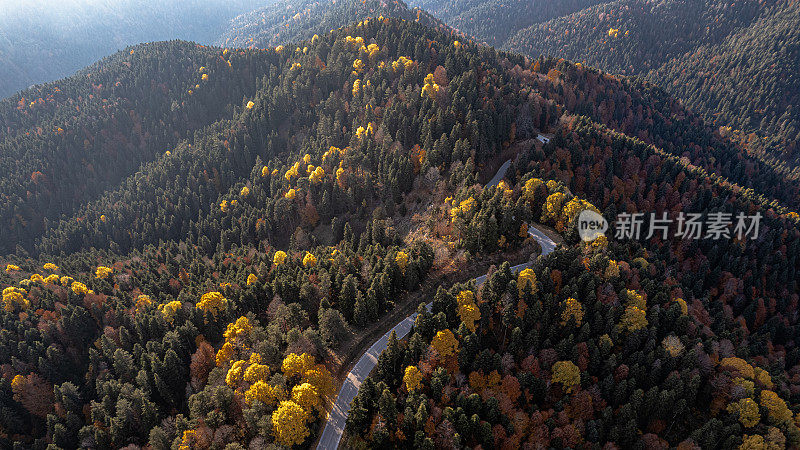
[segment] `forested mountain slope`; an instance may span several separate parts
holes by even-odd
[[[217,41],[218,45],[226,46],[266,48],[310,38],[315,34],[322,34],[366,18],[383,16],[407,20],[417,21],[431,27],[441,27],[442,23],[425,11],[417,8],[410,8],[401,0],[386,1],[382,0],[305,0],[296,1],[282,0],[277,2],[235,17]]]
[[[180,239],[191,233],[198,239],[204,235],[229,234],[224,225],[202,225],[206,214],[218,214],[214,199],[239,178],[248,175],[257,156],[270,167],[272,158],[279,157],[279,164],[285,164],[279,154],[297,146],[313,145],[281,132],[288,127],[307,127],[324,119],[301,105],[302,91],[297,79],[291,78],[291,91],[272,91],[266,99],[268,112],[246,128],[220,122],[192,141],[180,144],[171,156],[166,156],[148,165],[97,201],[89,203],[72,217],[66,218],[43,235],[36,249],[46,253],[73,252],[93,246],[118,248],[124,251],[140,249],[161,239]],[[735,147],[713,135],[698,118],[689,114],[676,102],[657,88],[607,76],[595,70],[580,68],[553,60],[540,60],[531,65],[543,73],[529,80],[529,87],[560,106],[554,111],[529,113],[519,117],[520,137],[530,133],[531,126],[540,127],[564,111],[586,114],[619,131],[633,135],[701,168],[710,176],[719,177],[735,184],[756,201],[784,212],[797,209],[798,186],[787,181],[768,166],[737,151]],[[267,223],[278,228],[265,227],[254,235],[250,224],[251,231],[235,229],[230,242],[241,242],[240,232],[283,242],[298,224],[286,220],[285,204],[279,201],[267,207]],[[348,210],[332,193],[324,207],[331,217]],[[327,68],[327,64],[306,53],[283,49],[279,52],[305,58],[306,64]],[[98,220],[102,216],[127,226],[120,228]],[[470,126],[488,132],[496,132],[477,121]],[[478,151],[475,157],[476,163],[481,163],[490,156]],[[199,188],[207,177],[213,184],[213,190]],[[288,75],[295,76],[303,63],[298,64]],[[480,139],[482,148],[493,140]],[[279,78],[272,82],[277,85],[288,83]],[[432,147],[438,139],[431,137],[428,146]],[[305,140],[307,131],[299,135]],[[405,133],[417,133],[416,128]],[[423,149],[425,142],[417,142]]]
[[[36,86],[0,102],[0,189],[3,200],[0,204],[0,221],[4,237],[0,244],[0,252],[7,253],[19,245],[29,249],[34,239],[63,214],[73,215],[77,207],[118,185],[120,181],[139,169],[140,164],[159,158],[196,130],[231,114],[242,98],[253,94],[256,80],[266,69],[266,56],[244,51],[230,57],[220,55],[219,51],[191,43],[175,41],[141,45],[124,50],[62,81]]]
[[[408,343],[395,342],[381,358],[375,382],[358,397],[349,427],[353,445],[574,446],[613,443],[620,446],[800,444],[800,357],[797,307],[800,248],[796,186],[710,131],[701,120],[656,86],[553,58],[533,59],[475,44],[421,23],[387,17],[362,20],[291,45],[245,50],[200,47],[181,42],[137,46],[66,81],[59,89],[70,93],[34,117],[27,97],[2,104],[9,152],[28,157],[28,165],[7,164],[9,180],[27,180],[38,154],[88,178],[94,164],[114,173],[95,194],[72,199],[68,179],[52,178],[66,187],[52,194],[33,180],[12,199],[45,224],[34,200],[48,194],[58,220],[24,234],[13,205],[0,227],[21,234],[2,252],[0,330],[0,435],[2,445],[114,448],[137,446],[197,448],[309,446],[320,430],[344,349],[352,351],[369,328],[431,288],[497,260],[526,258],[537,250],[526,232],[527,223],[543,222],[565,237],[566,246],[515,279],[501,266],[481,292],[459,285],[434,297],[434,316],[423,315]],[[602,212],[612,223],[619,212],[761,214],[760,235],[752,239],[598,239],[587,245],[578,240],[575,219],[585,208]],[[166,126],[164,142],[135,149],[143,155],[117,169],[118,153],[89,153],[82,135],[138,136],[139,123],[122,121],[139,99],[155,112],[150,134]],[[483,190],[479,175],[514,157],[505,183]],[[38,150],[27,141],[58,126],[72,139],[60,149],[45,139]],[[163,89],[146,78],[152,67],[173,67]],[[76,105],[93,113],[62,123]],[[113,110],[119,100],[130,94],[132,106]],[[547,145],[534,139],[540,131],[554,136]]]
[[[496,47],[501,47],[511,35],[525,28],[579,11],[594,5],[607,2],[607,0],[569,0],[556,2],[547,0],[514,0],[510,1],[490,0],[453,0],[449,1],[435,0],[417,0],[410,2],[438,18],[450,26],[480,41]]]
[[[646,76],[682,99],[688,107],[704,113],[722,127],[722,133],[736,136],[754,150],[776,158],[776,163],[797,161],[800,142],[800,75],[800,7],[794,2],[779,6],[755,20],[753,24],[730,36],[717,45],[703,45],[684,55],[672,59]],[[688,76],[693,70],[698,74],[693,77]]]
[[[786,166],[787,171],[797,171],[800,114],[797,109],[800,80],[797,75],[800,43],[800,4],[792,1],[747,1],[709,0],[698,2],[675,0],[652,2],[637,0],[621,0],[590,8],[518,31],[502,47],[532,55],[544,54],[562,57],[615,73],[643,76],[683,101],[687,107],[701,114],[708,122],[724,128],[723,133],[737,137],[749,149],[777,167]]]
[[[309,50],[227,51],[211,49],[222,68],[234,69],[249,56],[262,63],[254,95],[247,96],[232,115],[200,130],[152,162],[61,226],[41,247],[66,254],[37,263],[14,254],[1,275],[4,289],[3,361],[8,363],[2,383],[4,413],[0,419],[6,438],[39,447],[51,442],[65,449],[81,444],[103,448],[151,444],[157,448],[236,440],[258,446],[298,438],[282,434],[281,427],[316,430],[332,382],[325,365],[315,365],[310,355],[326,363],[330,346],[376,320],[426,277],[435,259],[430,243],[398,234],[395,221],[430,206],[424,193],[452,175],[460,183],[475,183],[473,157],[485,162],[502,149],[515,115],[535,102],[525,98],[503,103],[506,113],[484,114],[484,101],[475,90],[475,79],[487,70],[501,71],[498,57],[459,50],[461,44],[412,22],[374,19],[302,44]],[[516,233],[525,217],[513,214],[513,205],[498,202],[508,219],[498,231],[509,235],[508,244],[520,244]],[[472,249],[497,250],[497,238],[490,234],[472,242]],[[436,106],[448,88],[464,95],[445,110]],[[280,401],[295,397],[303,406],[299,412],[289,405],[277,412],[270,398]],[[75,223],[88,239],[60,239]],[[543,127],[556,118],[554,110],[528,125]],[[198,68],[185,77],[193,82],[202,75]],[[192,95],[213,87],[201,84]],[[407,198],[416,184],[416,201]],[[203,55],[194,65],[210,64]],[[441,178],[436,165],[449,174]]]

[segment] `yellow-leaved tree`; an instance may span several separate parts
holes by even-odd
[[[80,295],[91,294],[94,292],[91,290],[89,290],[85,284],[80,282],[74,282],[71,284],[71,288],[74,293]]]
[[[173,323],[173,322],[178,310],[182,309],[182,302],[175,300],[164,304],[159,304],[158,309],[169,323]]]
[[[334,390],[335,388],[333,378],[329,370],[323,364],[318,364],[305,370],[301,378],[302,382],[307,383],[315,387],[320,398],[325,401],[334,394]]]
[[[539,178],[531,178],[525,182],[523,189],[522,195],[527,199],[532,200],[534,197],[536,191],[539,187],[544,186],[544,181]]]
[[[737,448],[740,450],[765,450],[768,448],[765,441],[763,436],[755,434],[757,435],[744,435],[742,444]]]
[[[561,316],[561,324],[565,325],[569,323],[570,319],[574,319],[576,325],[581,326],[584,315],[584,311],[581,304],[574,298],[570,297],[565,300],[562,304],[563,309]]]
[[[406,367],[404,374],[403,380],[406,387],[409,392],[411,392],[419,388],[422,380],[423,376],[420,370],[415,366],[411,365],[411,366]]]
[[[754,367],[754,380],[758,382],[762,386],[768,389],[772,389],[774,386],[773,382],[772,382],[770,374],[765,370],[759,367]]]
[[[467,290],[459,292],[456,298],[457,302],[457,313],[462,321],[471,332],[476,331],[476,326],[475,322],[480,319],[481,315],[480,310],[474,302],[474,295],[472,291]]]
[[[761,391],[760,396],[760,405],[767,410],[770,421],[778,425],[792,421],[792,412],[788,408],[784,400],[779,397],[775,392],[766,389]]]
[[[374,128],[372,122],[369,122],[366,127],[362,126],[359,126],[356,130],[356,137],[360,138],[364,138],[369,136],[374,132]]]
[[[402,273],[405,273],[405,270],[408,264],[408,260],[409,258],[407,253],[403,251],[398,251],[395,257],[395,261],[400,269]]]
[[[238,360],[233,363],[228,371],[226,375],[225,381],[228,386],[232,388],[236,388],[241,382],[243,378],[244,370],[247,361],[243,360]]]
[[[325,176],[325,172],[323,168],[321,167],[317,167],[310,173],[309,178],[312,183],[319,183],[323,180]]]
[[[566,198],[565,194],[561,192],[555,192],[547,197],[543,210],[543,220],[556,222],[560,220],[562,210],[562,206]]]
[[[338,167],[336,171],[336,179],[337,183],[340,187],[344,189],[346,181],[346,174],[345,170],[341,167]]]
[[[135,305],[135,312],[138,313],[142,311],[153,303],[152,299],[146,294],[142,294],[137,297]],[[161,309],[160,305],[158,309]]]
[[[424,80],[424,84],[422,89],[421,96],[423,97],[427,96],[433,99],[435,99],[437,95],[440,91],[440,86],[434,82],[434,73],[429,73]]]
[[[471,195],[470,197],[460,202],[459,205],[452,208],[450,210],[451,221],[454,221],[458,216],[463,214],[467,214],[472,211],[475,205],[475,200]]]
[[[292,400],[303,408],[304,410],[309,411],[313,409],[320,410],[321,412],[323,403],[317,390],[316,387],[309,383],[305,382],[292,387]]]
[[[359,74],[363,72],[364,70],[364,64],[362,60],[360,59],[355,59],[353,63],[353,71],[355,74]]]
[[[749,428],[754,426],[760,422],[760,416],[758,404],[750,398],[743,398],[736,402],[728,405],[727,411],[738,416],[738,419],[744,427]]]
[[[252,353],[250,360],[250,364],[245,370],[243,376],[243,380],[247,383],[255,383],[259,381],[267,381],[270,374],[270,369],[268,365],[262,364],[253,361],[253,356],[257,356],[257,353]],[[260,356],[258,359],[260,360]]]
[[[458,342],[454,334],[448,329],[437,332],[430,345],[443,357],[454,355],[458,348]]]
[[[403,71],[411,69],[415,65],[414,61],[404,56],[400,56],[397,60],[392,62],[391,65],[393,72]]]
[[[627,331],[636,331],[645,328],[648,324],[645,311],[633,305],[626,306],[626,308],[621,319],[620,325]]]
[[[517,280],[517,286],[519,295],[522,296],[524,293],[526,288],[530,288],[531,293],[533,294],[537,292],[537,279],[535,273],[532,269],[526,268],[519,273]]]
[[[59,280],[59,276],[56,274],[51,274],[44,278],[45,283],[50,284],[56,284]]]
[[[98,266],[95,273],[96,274],[96,278],[101,279],[106,279],[113,271],[113,269],[105,266]]]
[[[634,290],[627,290],[626,293],[628,299],[627,302],[628,305],[632,305],[642,310],[646,310],[646,301],[641,294]]]
[[[306,424],[309,415],[308,412],[295,402],[290,400],[280,401],[280,403],[277,410],[273,413],[272,418],[273,429],[276,440],[279,444],[289,447],[296,445],[302,444],[310,434]]]
[[[303,263],[304,267],[311,268],[312,268],[316,265],[317,261],[316,257],[311,253],[307,251],[303,259]]]
[[[609,260],[609,261],[604,273],[604,277],[607,279],[616,278],[620,275],[619,271],[619,267],[618,263],[614,260]]]
[[[743,359],[736,357],[726,357],[721,359],[719,365],[722,369],[734,372],[736,372],[743,377],[750,379],[753,379],[755,376],[755,371],[753,367]]]
[[[287,255],[284,251],[278,250],[274,255],[273,260],[273,264],[276,266],[283,264],[287,256]]]
[[[227,363],[231,361],[234,356],[235,356],[236,350],[234,346],[231,342],[225,342],[215,356],[215,362],[218,367],[224,367]]]
[[[249,319],[245,316],[241,316],[234,322],[227,325],[226,330],[223,334],[226,341],[233,341],[238,339],[248,334],[252,331],[252,325]]]
[[[196,305],[196,307],[205,313],[209,312],[215,317],[227,308],[227,300],[220,292],[215,291],[209,292],[202,295],[200,300]]]
[[[295,163],[294,163],[292,167],[291,167],[285,172],[284,177],[287,181],[292,181],[293,178],[295,178],[299,177],[299,171],[301,167],[301,165],[299,161]]]
[[[380,50],[379,46],[374,43],[370,43],[372,44],[367,45],[365,49],[365,50],[369,57],[374,59],[378,54]]]
[[[282,364],[282,371],[287,378],[290,378],[296,376],[302,376],[304,373],[315,365],[314,357],[305,353],[299,354],[291,353],[285,357]]]
[[[681,298],[677,298],[676,297],[675,302],[679,304],[681,311],[682,315],[687,315],[688,311],[688,306],[685,300]]]
[[[561,383],[566,388],[566,392],[571,392],[575,386],[580,384],[580,369],[571,361],[557,361],[552,368],[552,381]]]
[[[245,392],[245,401],[248,405],[252,405],[256,400],[268,406],[274,406],[283,392],[275,388],[264,381],[255,381]]]
[[[587,201],[578,198],[578,197],[574,197],[563,206],[560,221],[565,224],[571,223],[578,214],[584,210],[588,209],[597,213],[600,214],[600,211],[593,205]]]
[[[23,310],[28,308],[30,305],[29,301],[24,297],[26,293],[25,289],[10,286],[3,289],[2,295],[3,309],[8,312],[12,312],[18,307]]]

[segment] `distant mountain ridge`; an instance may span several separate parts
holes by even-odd
[[[565,58],[617,74],[642,77],[662,87],[728,136],[743,144],[750,152],[793,178],[800,176],[800,75],[800,2],[779,0],[701,0],[638,0],[553,2],[504,2],[467,0],[452,2],[420,0],[416,4],[427,9],[455,28],[499,48],[518,52],[535,57],[541,55]]]
[[[315,34],[320,34],[371,17],[383,16],[419,22],[433,28],[444,27],[443,23],[425,11],[418,8],[411,8],[401,0],[386,1],[379,0],[280,0],[278,2],[240,15],[231,20],[229,26],[216,41],[217,45],[246,48],[266,48],[311,38]]]
[[[496,47],[502,47],[508,38],[519,30],[587,8],[597,4],[604,3],[609,0],[565,0],[561,1],[543,0],[511,0],[507,1],[497,0],[415,0],[410,3],[425,10],[454,28],[471,36],[480,41]]]

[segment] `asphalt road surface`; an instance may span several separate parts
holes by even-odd
[[[485,188],[492,187],[496,186],[504,177],[511,163],[510,159],[503,163],[494,176],[485,186]]]
[[[345,426],[351,402],[357,394],[360,386],[376,365],[380,355],[387,347],[389,337],[394,331],[399,339],[405,338],[413,327],[417,315],[416,311],[398,323],[375,342],[360,358],[348,374],[338,394],[316,449],[334,449],[338,448]],[[542,247],[542,255],[546,255],[553,251],[557,244],[538,229],[529,225],[528,232]],[[509,159],[500,168],[495,176],[485,187],[496,186],[504,176],[511,162]],[[529,263],[524,263],[511,268],[512,272],[516,273],[527,267]],[[486,279],[486,274],[475,278],[476,285],[481,285]],[[426,308],[430,311],[433,303],[427,303]]]

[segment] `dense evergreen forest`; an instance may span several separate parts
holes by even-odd
[[[499,48],[517,31],[588,8],[594,5],[608,2],[601,0],[570,0],[554,2],[545,0],[513,0],[509,1],[493,0],[414,0],[410,3],[428,12],[448,25],[480,41]]]
[[[419,0],[413,4],[427,10],[450,26],[489,45],[535,57],[540,55],[564,58],[617,74],[641,77],[661,87],[700,115],[722,135],[738,143],[746,151],[795,180],[798,175],[800,124],[800,114],[797,110],[800,88],[798,79],[800,7],[796,1],[786,0],[754,1],[707,0],[697,1],[673,0],[646,1],[642,0],[544,2],[460,0],[456,1]]]
[[[414,329],[406,341],[391,340],[374,373],[362,386],[348,418],[349,447],[411,446],[420,448],[485,447],[593,447],[612,442],[622,448],[795,448],[800,442],[797,402],[800,398],[800,351],[797,346],[796,292],[798,229],[784,220],[771,221],[770,231],[757,242],[737,241],[616,241],[600,238],[589,244],[579,242],[574,223],[580,209],[603,210],[610,220],[619,211],[730,211],[758,208],[751,200],[733,195],[729,186],[713,182],[702,173],[634,138],[615,133],[585,117],[569,117],[557,137],[548,146],[521,154],[516,166],[517,182],[505,194],[522,201],[544,222],[562,231],[569,244],[514,275],[507,262],[489,272],[488,281],[478,289],[472,283],[439,288],[430,313],[420,306]],[[785,250],[789,260],[761,265]],[[564,185],[538,176],[570,180]]]
[[[430,27],[445,27],[441,22],[423,9],[409,8],[403,0],[395,0],[388,2],[381,0],[281,0],[235,17],[217,40],[218,45],[246,48],[267,48],[311,38],[314,34],[327,32],[367,18],[381,16],[416,21]]]
[[[349,357],[376,330],[417,301],[434,301],[431,314],[422,309],[408,340],[393,339],[350,409],[346,445],[354,447],[598,447],[716,448],[800,445],[800,356],[797,306],[800,247],[798,188],[776,165],[745,152],[666,91],[644,82],[555,58],[532,58],[473,43],[453,30],[385,15],[325,29],[292,44],[243,49],[209,47],[178,41],[133,46],[67,79],[29,89],[0,103],[3,201],[0,205],[2,310],[0,314],[0,446],[14,448],[309,448],[318,436]],[[596,239],[587,245],[578,238],[575,218],[586,208],[603,214],[612,223],[620,212],[762,214],[758,239]],[[505,262],[491,267],[484,286],[469,285],[469,273],[498,261],[521,262],[539,253],[526,228],[540,222],[565,238],[563,246],[516,276]],[[514,160],[500,185],[484,189],[482,183],[507,159]],[[553,137],[547,144],[535,139],[540,132]]]
[[[621,0],[603,4],[517,31],[502,47],[534,55],[556,55],[615,73],[640,76],[662,87],[719,128],[719,132],[743,144],[748,151],[796,178],[799,154],[800,114],[797,110],[800,81],[797,76],[800,36],[800,4],[794,1],[773,0],[761,2],[751,1],[706,0],[697,2],[674,0],[651,2],[636,0]]]
[[[184,42],[162,42],[130,48],[111,56],[65,80],[33,87],[0,102],[0,128],[4,131],[0,140],[0,187],[3,199],[0,209],[4,238],[0,244],[0,252],[7,253],[17,246],[28,248],[41,233],[62,216],[75,214],[78,207],[95,198],[138,170],[141,164],[160,158],[180,141],[223,117],[229,117],[244,97],[254,95],[256,80],[268,69],[269,57],[262,53],[240,52],[230,58],[223,57],[218,50]]]

